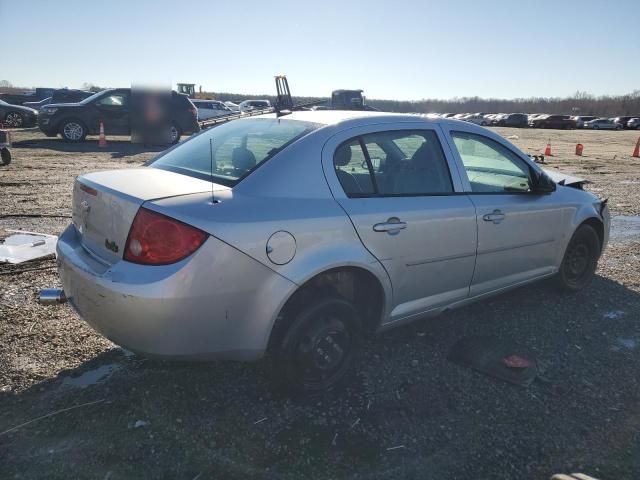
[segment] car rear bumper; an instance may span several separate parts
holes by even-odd
[[[175,264],[162,266],[147,266],[121,261],[109,266],[97,261],[82,245],[75,227],[71,224],[59,238],[57,249],[59,271],[65,293],[71,305],[88,324],[115,343],[146,356],[194,359],[219,358],[251,360],[260,358],[266,348],[272,325],[283,303],[296,285],[265,266],[213,237],[209,238],[198,251],[186,259]]]

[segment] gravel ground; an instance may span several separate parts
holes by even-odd
[[[623,217],[615,219],[612,241],[601,261],[597,278],[587,291],[568,297],[543,284],[531,286],[428,320],[419,321],[367,341],[356,377],[344,390],[305,400],[290,400],[273,394],[264,380],[261,364],[216,363],[176,364],[149,361],[127,353],[90,330],[68,306],[42,307],[34,301],[40,287],[60,286],[52,258],[21,266],[0,265],[0,478],[145,478],[198,479],[401,478],[432,479],[547,478],[556,471],[583,471],[604,480],[640,478],[640,389],[637,381],[640,364],[640,224]],[[0,230],[14,228],[57,234],[68,224],[73,176],[89,171],[137,166],[155,154],[122,140],[110,139],[108,150],[98,149],[95,142],[75,147],[28,129],[14,134],[13,164],[0,168]],[[640,160],[630,157],[638,132],[545,131],[506,129],[496,129],[528,153],[541,153],[549,140],[554,153],[547,166],[592,179],[589,189],[608,199],[614,216],[640,215]],[[461,336],[488,335],[516,342],[536,355],[544,375],[527,389],[507,384],[446,361],[449,349]],[[576,141],[585,144],[584,157],[573,156]]]

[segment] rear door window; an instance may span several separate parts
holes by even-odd
[[[335,151],[334,164],[338,178],[347,196],[390,196],[439,195],[453,193],[453,186],[445,156],[435,132],[428,130],[416,131],[390,131],[368,134],[344,143]],[[349,146],[349,152],[343,150]]]

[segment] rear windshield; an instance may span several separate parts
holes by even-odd
[[[150,164],[151,167],[163,169],[229,186],[235,185],[261,164],[301,137],[318,128],[318,124],[293,120],[270,118],[255,118],[232,121],[205,131],[159,157]]]

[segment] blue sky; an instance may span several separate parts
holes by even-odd
[[[327,95],[335,88],[363,88],[369,98],[415,99],[475,96],[508,98],[536,96],[567,96],[579,90],[597,94],[624,94],[640,88],[640,45],[638,35],[640,0],[596,1],[553,0],[523,1],[495,0],[399,0],[383,2],[374,0],[272,1],[122,1],[100,2],[76,1],[0,0],[0,30],[3,42],[0,78],[21,86],[80,87],[85,81],[102,86],[129,86],[132,82],[166,85],[181,81],[203,85],[204,90],[246,93],[269,93],[274,91],[273,74],[287,73],[293,95]]]

